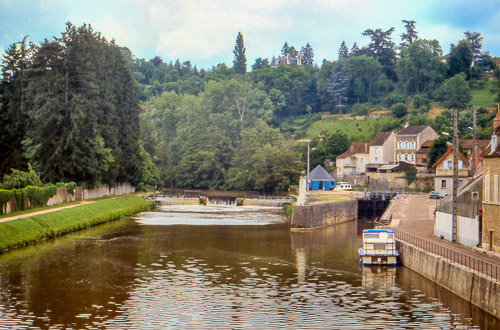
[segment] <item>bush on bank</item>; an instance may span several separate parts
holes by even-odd
[[[135,195],[124,196],[95,202],[57,211],[52,212],[0,223],[0,251],[10,248],[22,246],[35,243],[43,239],[53,237],[116,219],[150,209],[155,207],[155,203]]]

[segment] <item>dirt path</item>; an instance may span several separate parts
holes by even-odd
[[[2,218],[0,219],[0,223],[18,219],[23,218],[30,217],[36,215],[48,213],[58,211],[64,209],[71,208],[85,204],[88,204],[96,202],[94,201],[83,201],[77,204],[76,204],[59,207],[43,210],[38,211],[24,214],[10,217]]]

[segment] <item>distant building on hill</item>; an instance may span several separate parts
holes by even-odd
[[[270,65],[272,67],[276,67],[280,65],[289,65],[293,64],[302,65],[302,59],[300,54],[295,57],[294,57],[289,54],[285,54],[284,56],[280,56],[276,58],[274,56],[272,59]]]

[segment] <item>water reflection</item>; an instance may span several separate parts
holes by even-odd
[[[0,328],[19,327],[89,328],[94,327],[125,328],[250,328],[288,327],[292,328],[373,329],[454,328],[493,327],[497,325],[495,318],[478,310],[473,311],[468,304],[403,267],[397,268],[396,273],[367,273],[359,268],[357,248],[360,244],[356,221],[307,233],[290,233],[286,219],[274,210],[264,209],[251,211],[253,220],[238,219],[241,210],[223,210],[219,217],[227,220],[227,213],[238,214],[233,222],[241,225],[199,225],[205,221],[217,221],[216,211],[207,216],[206,209],[191,211],[181,208],[143,214],[137,219],[125,219],[24,249],[9,252],[0,257]],[[163,225],[147,224],[153,218]],[[194,226],[192,219],[200,222]]]

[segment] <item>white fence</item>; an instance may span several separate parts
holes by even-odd
[[[480,242],[480,225],[478,217],[474,218],[470,218],[461,216],[458,216],[457,227],[457,238],[459,243],[468,246],[472,247],[476,247]],[[452,240],[452,214],[437,211],[436,214],[434,234],[438,237],[442,236],[446,239],[450,241]]]

